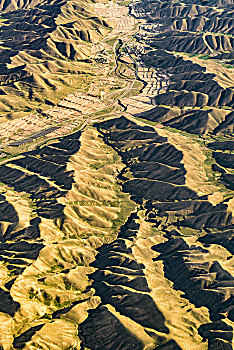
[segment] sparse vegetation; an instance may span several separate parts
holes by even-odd
[[[62,0],[45,2],[0,0],[0,6],[5,12],[0,16],[2,61],[0,107],[3,122],[0,126],[1,144],[0,185],[1,189],[0,208],[1,263],[0,342],[4,348],[51,349],[87,349],[102,348],[151,349],[159,347],[203,350],[207,347],[230,347],[232,338],[230,301],[231,295],[233,203],[232,183],[234,171],[231,167],[233,119],[231,112],[232,101],[231,50],[233,44],[228,24],[231,7],[215,0],[196,4],[189,1],[174,4],[167,1],[100,1]]]

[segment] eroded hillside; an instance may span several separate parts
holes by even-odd
[[[14,118],[23,113],[43,110],[47,107],[56,104],[68,93],[84,85],[86,89],[86,75],[95,76],[94,67],[90,64],[85,65],[84,61],[89,61],[92,43],[100,41],[103,36],[109,34],[110,26],[93,11],[92,3],[88,1],[84,3],[78,0],[66,1],[53,1],[49,0],[42,2],[32,2],[25,4],[20,4],[20,8],[12,12],[1,12],[1,30],[0,34],[1,46],[1,70],[0,79],[1,89],[0,108],[2,117]],[[3,4],[3,9],[11,9],[12,1],[8,6]]]
[[[0,226],[0,348],[6,350],[64,350],[69,349],[92,350],[232,350],[233,346],[234,305],[233,300],[234,204],[233,75],[233,4],[232,0],[194,1],[171,1],[97,2],[73,0],[61,1],[3,1],[1,5],[1,91]]]

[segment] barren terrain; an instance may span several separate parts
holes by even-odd
[[[0,350],[69,350],[230,350],[234,348],[233,330],[234,322],[234,198],[234,150],[233,129],[234,121],[233,0],[187,0],[183,2],[158,0],[127,1],[33,0],[0,0],[0,53],[1,57],[0,86]]]

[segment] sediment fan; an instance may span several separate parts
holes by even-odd
[[[1,136],[0,163],[0,349],[9,350],[157,350],[233,350],[234,302],[233,254],[234,250],[234,151],[233,128],[234,123],[233,64],[233,0],[195,1],[170,1],[146,0],[129,3],[97,2],[74,0],[38,1],[0,1],[0,85]]]

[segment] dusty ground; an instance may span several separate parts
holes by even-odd
[[[64,56],[61,62],[73,72],[68,91],[63,87],[63,96],[40,111],[28,112],[0,124],[2,155],[0,171],[0,348],[7,350],[65,350],[69,349],[92,350],[152,350],[157,349],[188,350],[231,350],[233,346],[233,158],[232,74],[231,68],[224,66],[224,58],[215,58],[212,45],[216,45],[217,54],[230,45],[229,28],[230,6],[215,2],[200,5],[177,3],[173,7],[167,2],[131,3],[131,16],[128,8],[113,2],[90,3],[85,7],[78,1],[71,0],[64,4],[56,21],[58,25],[49,38],[50,55],[56,51]],[[39,69],[27,51],[17,54],[12,61],[16,63],[27,56],[30,68]],[[53,57],[48,65],[56,82],[58,71]],[[222,42],[217,39],[218,22],[225,34]],[[31,1],[22,5],[26,12],[36,4]],[[226,61],[231,60],[227,49],[223,53]],[[202,30],[214,32],[210,39]],[[78,88],[75,82],[75,74],[80,78]],[[2,0],[0,5],[8,8],[9,4]],[[174,41],[170,42],[169,30],[174,36]],[[79,46],[73,39],[74,34],[79,40]],[[212,29],[209,17],[216,25]],[[54,96],[50,90],[49,95],[52,102]],[[2,88],[9,93],[9,85]],[[203,12],[208,17],[203,22]],[[200,47],[206,54],[198,52]]]

